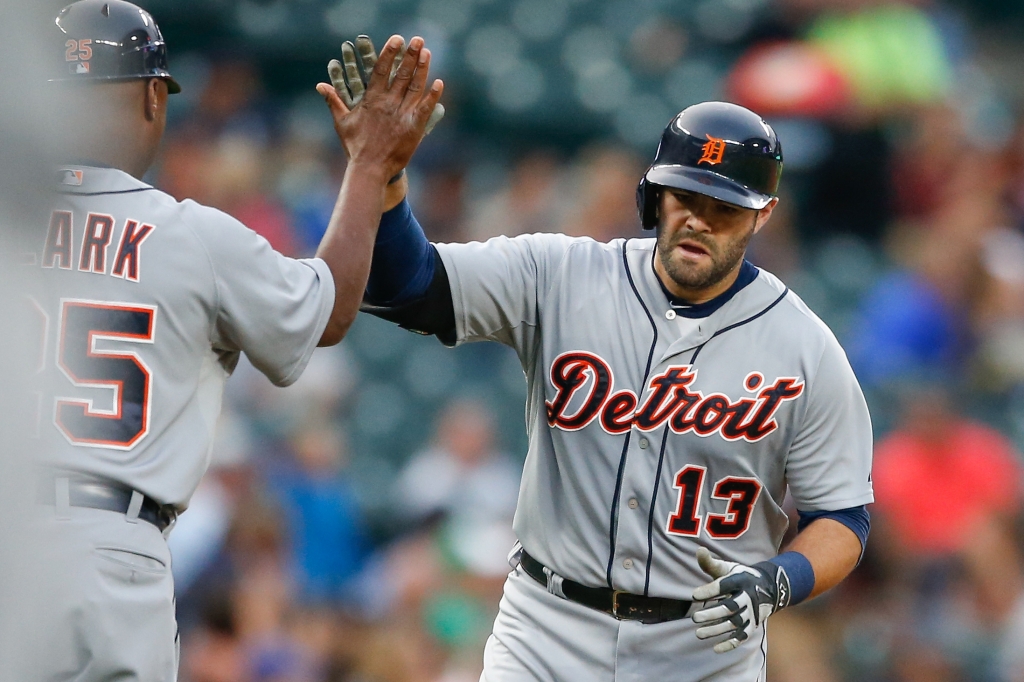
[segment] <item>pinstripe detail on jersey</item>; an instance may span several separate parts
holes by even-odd
[[[709,339],[695,349],[689,364],[692,366],[701,351],[710,341],[719,336],[738,327],[745,325],[759,318],[764,315],[780,303],[789,294],[789,289],[787,286],[781,295],[765,308],[754,315],[745,319],[716,331]]]
[[[620,457],[610,515],[609,530],[610,541],[609,548],[609,555],[606,572],[607,583],[609,588],[613,588],[612,575],[617,537],[619,501],[630,439],[631,431],[625,437]],[[654,319],[636,286],[629,265],[627,257],[627,246],[630,240],[625,240],[622,245],[622,260],[625,273],[630,287],[641,306],[651,325],[653,336],[643,377],[640,387],[646,386],[658,340],[658,331]]]
[[[655,511],[659,486],[655,484],[650,504],[648,524],[647,542],[648,546],[648,556],[646,564],[644,592],[644,596],[648,596],[653,555],[653,532]],[[666,425],[662,435],[659,457],[655,478],[656,482],[661,480],[663,466],[669,430],[669,426]]]

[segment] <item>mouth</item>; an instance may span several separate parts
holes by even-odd
[[[693,259],[698,259],[704,256],[710,256],[709,250],[698,242],[688,240],[684,240],[677,245],[677,248],[682,252],[684,256]]]

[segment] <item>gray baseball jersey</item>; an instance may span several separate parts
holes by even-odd
[[[653,272],[654,239],[617,240],[606,244],[554,234],[537,234],[477,243],[436,245],[451,281],[458,341],[496,340],[516,349],[529,383],[526,410],[529,445],[514,528],[527,551],[560,575],[593,586],[607,586],[638,594],[685,599],[707,579],[694,559],[699,544],[728,560],[751,564],[776,555],[789,521],[781,506],[788,488],[800,510],[836,510],[871,503],[872,434],[866,403],[843,351],[831,331],[779,279],[764,271],[711,316],[680,322]]]
[[[263,238],[220,211],[188,201],[180,202],[119,170],[79,166],[64,169],[47,229],[36,257],[46,287],[36,300],[45,343],[39,369],[45,385],[40,394],[40,433],[48,466],[87,473],[121,482],[162,503],[185,507],[206,468],[224,383],[242,352],[274,383],[285,386],[299,377],[325,328],[334,305],[334,284],[329,268],[321,259],[295,260],[275,252]]]

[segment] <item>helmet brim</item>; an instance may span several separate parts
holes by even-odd
[[[766,207],[774,197],[755,191],[712,171],[674,164],[652,166],[644,176],[650,184],[685,190],[704,195],[746,209],[760,210]]]

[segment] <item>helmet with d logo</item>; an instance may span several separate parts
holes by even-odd
[[[641,179],[637,191],[637,202],[643,229],[657,228],[660,190],[664,187],[681,189],[709,196],[724,202],[745,208],[759,210],[767,206],[777,193],[783,162],[781,146],[774,130],[759,115],[738,105],[721,102],[706,102],[689,107],[678,114],[665,129],[654,162]]]

